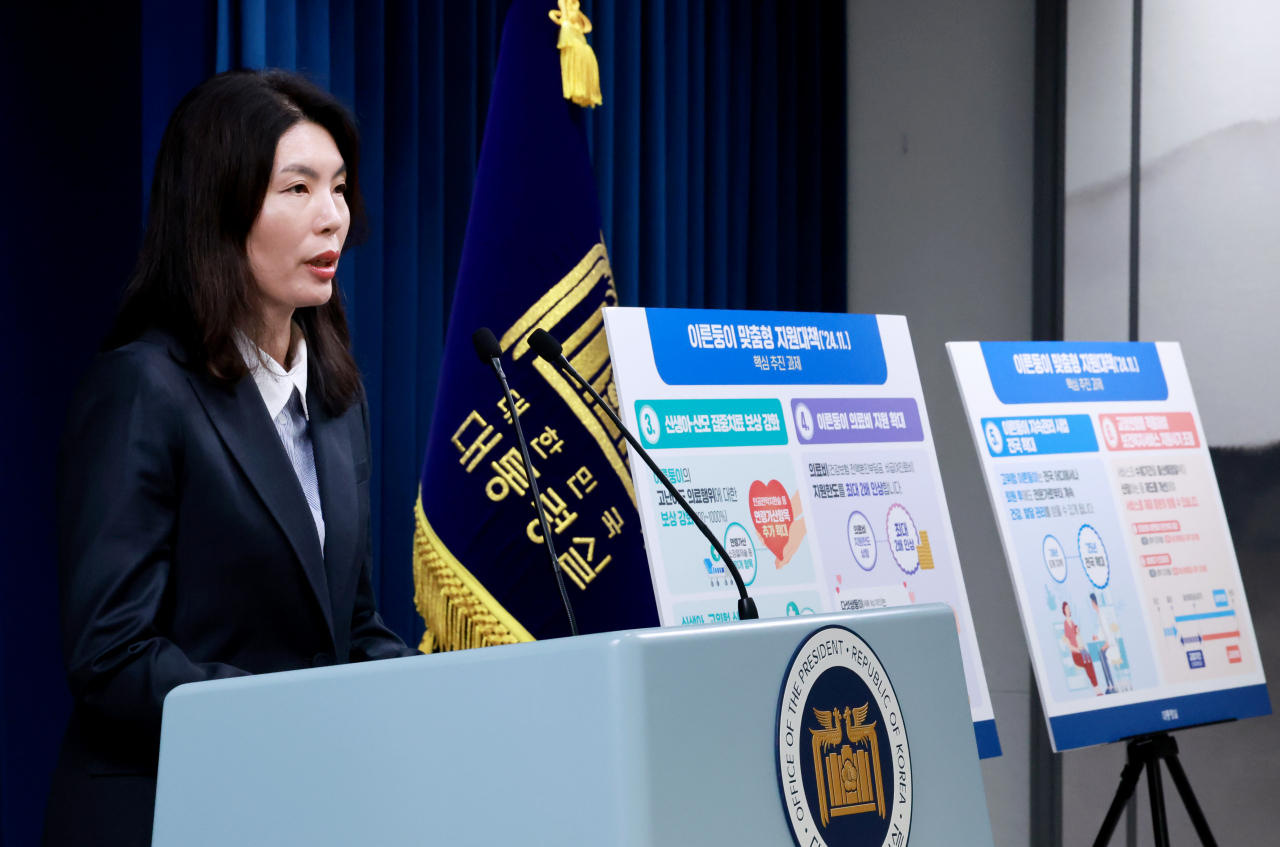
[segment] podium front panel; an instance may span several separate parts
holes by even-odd
[[[166,699],[153,844],[159,847],[238,844],[309,845],[476,843],[664,845],[722,843],[773,845],[794,844],[779,779],[778,720],[784,677],[800,645],[821,626],[844,626],[870,645],[892,682],[910,746],[910,845],[992,844],[953,612],[936,605],[692,627],[638,630],[179,686]]]

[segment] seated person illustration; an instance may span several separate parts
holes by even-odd
[[[1070,648],[1073,663],[1084,670],[1088,677],[1092,686],[1096,690],[1098,685],[1096,672],[1094,668],[1092,658],[1086,648],[1082,649],[1079,639],[1079,626],[1073,621],[1069,603],[1065,601],[1062,604],[1062,611],[1065,619],[1063,625],[1063,632]],[[1103,692],[1097,691],[1096,693],[1101,696]]]

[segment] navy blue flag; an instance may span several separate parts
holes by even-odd
[[[567,43],[558,20],[549,16],[554,0],[517,0],[507,14],[454,299],[416,513],[414,570],[416,605],[428,624],[423,650],[459,649],[568,635],[568,623],[545,547],[511,419],[498,381],[475,354],[470,338],[476,327],[489,326],[501,342],[503,367],[518,398],[517,409],[580,630],[588,633],[658,625],[658,616],[622,434],[579,390],[527,348],[527,335],[542,327],[563,341],[565,357],[616,407],[617,399],[600,310],[617,304],[580,108],[570,102],[558,45]],[[586,18],[574,17],[577,49],[586,49],[580,33]]]

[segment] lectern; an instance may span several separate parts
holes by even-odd
[[[690,627],[638,630],[179,686],[165,701],[153,843],[159,847],[210,845],[502,844],[523,845],[842,844],[861,826],[878,844],[909,840],[910,845],[991,845],[992,839],[953,613],[944,605],[923,606]]]

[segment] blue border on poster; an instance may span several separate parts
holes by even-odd
[[[1050,718],[1056,749],[1060,751],[1112,742],[1145,734],[1167,731],[1203,724],[1268,715],[1272,713],[1267,686],[1262,684],[1160,699]]]
[[[1002,756],[1002,751],[994,719],[973,722],[979,758],[984,759]]]

